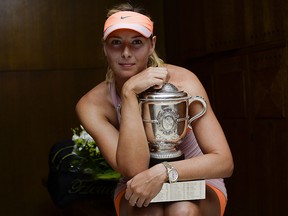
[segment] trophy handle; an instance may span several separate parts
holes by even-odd
[[[203,107],[202,111],[197,114],[189,119],[188,124],[188,126],[191,130],[192,128],[191,124],[192,122],[193,121],[199,118],[206,113],[207,108],[207,104],[204,98],[200,96],[192,96],[191,98],[192,102],[191,100],[190,104],[194,102],[195,101],[197,101],[201,103]]]

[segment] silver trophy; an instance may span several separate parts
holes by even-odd
[[[187,127],[191,127],[192,122],[205,114],[207,107],[205,100],[199,96],[188,96],[186,92],[180,91],[173,85],[167,82],[160,90],[150,89],[139,95],[142,117],[143,122],[150,150],[150,159],[151,157],[150,165],[151,165],[165,161],[172,161],[184,159],[184,154],[176,146],[181,143],[187,131]],[[203,109],[199,113],[192,117],[189,117],[188,110],[189,105],[196,101],[202,103]]]

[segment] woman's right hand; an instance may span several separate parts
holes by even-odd
[[[142,172],[138,174],[131,179],[127,182],[127,188],[125,196],[126,199],[130,204],[132,206],[142,207],[143,206],[147,207],[150,203],[151,201],[160,191],[164,182],[168,181],[167,180],[166,168],[161,164],[157,164],[149,169]]]
[[[156,89],[160,89],[169,79],[169,75],[168,71],[166,67],[150,67],[135,75],[134,76],[127,80],[123,87],[124,92],[126,91],[124,90],[132,91],[137,95],[146,90],[152,87]]]

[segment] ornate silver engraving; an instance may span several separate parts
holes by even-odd
[[[170,135],[176,132],[177,128],[177,120],[179,117],[179,116],[178,112],[170,107],[162,107],[162,108],[161,112],[160,110],[157,116],[157,128],[165,135]]]

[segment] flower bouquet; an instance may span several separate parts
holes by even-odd
[[[53,145],[49,153],[49,171],[47,185],[48,191],[52,199],[57,206],[61,208],[71,204],[76,201],[86,199],[93,199],[105,196],[112,198],[117,183],[121,176],[110,167],[101,154],[97,145],[90,135],[86,132],[82,126],[79,128],[72,129],[73,133],[72,139],[66,140]]]
[[[104,180],[117,181],[121,178],[120,174],[113,170],[108,164],[103,157],[96,143],[90,135],[86,131],[80,124],[80,128],[76,128],[72,129],[73,133],[72,139],[75,144],[74,148],[72,153],[78,155],[81,160],[76,160],[71,162],[71,168],[82,169],[83,173],[91,175],[93,179],[98,180]]]

